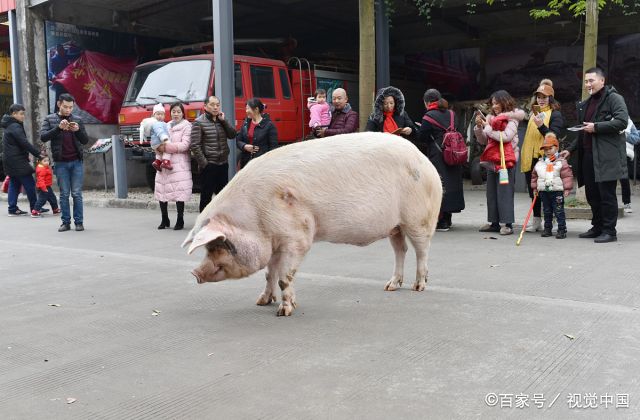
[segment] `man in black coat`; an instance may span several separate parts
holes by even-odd
[[[32,175],[34,171],[33,167],[29,161],[29,152],[35,157],[41,157],[41,152],[28,141],[23,125],[25,117],[25,107],[19,104],[12,104],[9,109],[7,114],[2,117],[0,124],[4,129],[3,140],[3,163],[6,174],[10,177],[10,181],[8,193],[8,215],[13,216],[26,215],[27,212],[20,210],[17,205],[18,196],[22,186],[26,191],[29,202],[31,211],[35,208],[36,198],[35,182]]]
[[[83,231],[83,204],[82,193],[84,172],[83,167],[83,153],[82,146],[88,144],[88,137],[81,119],[72,114],[75,100],[70,94],[65,93],[59,96],[57,103],[59,112],[46,116],[40,133],[42,142],[51,142],[51,150],[55,164],[54,169],[60,191],[61,225],[58,231],[62,232],[70,230],[71,215],[69,201],[69,196],[73,197],[73,215],[76,231]]]
[[[596,243],[616,242],[617,238],[616,228],[618,207],[616,191],[617,180],[627,177],[626,149],[624,132],[628,122],[628,111],[623,97],[616,92],[615,88],[605,85],[605,77],[602,69],[595,67],[585,71],[585,85],[591,95],[588,99],[578,104],[578,121],[583,122],[584,126],[574,143],[563,153],[564,157],[577,150],[578,155],[576,172],[579,186],[585,185],[586,197],[592,211],[592,229],[578,236],[582,238],[593,238]]]

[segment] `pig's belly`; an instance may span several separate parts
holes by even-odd
[[[322,217],[323,220],[317,221],[316,230],[314,241],[323,241],[337,243],[350,244],[360,246],[365,246],[384,238],[388,237],[396,226],[398,226],[398,220],[392,222],[388,219],[384,222],[377,220],[359,218],[356,216],[344,221],[344,213],[341,220],[340,218]]]

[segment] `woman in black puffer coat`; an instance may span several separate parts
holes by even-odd
[[[405,101],[404,96],[400,90],[392,86],[388,86],[379,90],[377,94],[373,109],[366,126],[365,131],[382,132],[391,132],[410,140],[414,139],[418,129],[405,110]]]

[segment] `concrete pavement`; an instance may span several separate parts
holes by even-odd
[[[569,237],[563,241],[527,233],[520,248],[515,246],[516,235],[506,237],[476,232],[486,217],[483,191],[466,192],[467,210],[453,218],[454,230],[436,234],[431,250],[429,280],[425,293],[410,292],[411,274],[402,290],[393,293],[382,290],[392,271],[393,253],[387,240],[364,248],[316,243],[300,268],[296,284],[299,307],[291,318],[276,318],[276,306],[258,307],[254,303],[264,285],[263,271],[243,280],[198,286],[189,272],[203,256],[200,251],[189,257],[179,246],[188,231],[158,230],[159,212],[150,210],[85,207],[85,232],[56,232],[60,220],[51,216],[40,219],[0,217],[0,284],[0,417],[10,419],[52,418],[57,419],[308,419],[595,418],[638,418],[640,414],[640,286],[638,280],[640,241],[640,215],[632,215],[619,220],[619,243],[599,245],[576,237],[589,226],[587,221],[569,220]],[[525,218],[528,197],[517,193],[516,218]],[[415,273],[415,259],[410,248],[406,272]],[[187,214],[187,228],[192,226],[196,214]]]

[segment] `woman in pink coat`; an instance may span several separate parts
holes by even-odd
[[[159,202],[162,215],[162,220],[157,229],[164,229],[170,227],[170,221],[168,215],[168,201],[176,202],[177,212],[177,219],[173,230],[181,230],[184,226],[183,216],[184,212],[184,202],[190,200],[192,192],[192,182],[190,148],[191,125],[185,118],[183,103],[177,102],[170,106],[170,113],[172,120],[169,124],[169,141],[161,146],[164,152],[173,154],[172,159],[173,170],[165,170],[156,173],[155,184],[155,197]]]

